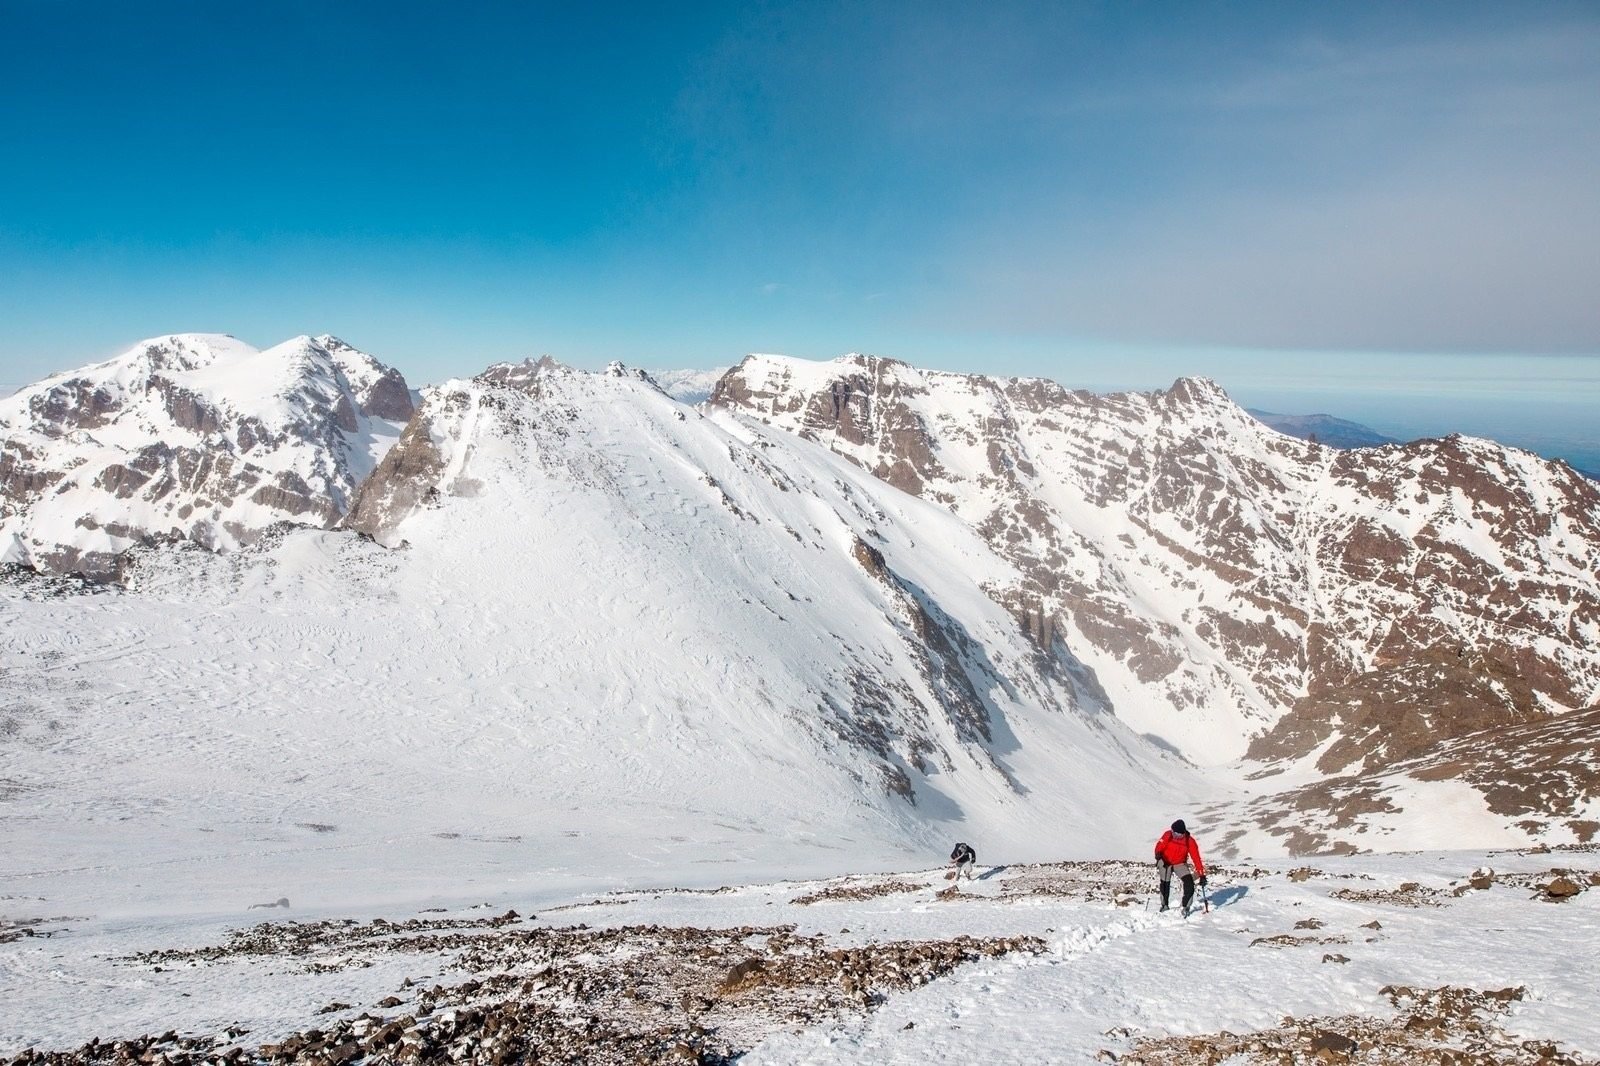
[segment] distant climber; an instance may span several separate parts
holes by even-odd
[[[954,869],[947,879],[958,880],[964,871],[967,880],[973,880],[972,870],[976,859],[975,852],[971,846],[963,842],[958,842],[951,853],[950,861]]]
[[[271,908],[280,908],[288,909],[290,906],[289,900],[285,897],[280,897],[278,900],[266,903],[260,903],[249,905],[248,909]]]
[[[1197,878],[1201,887],[1206,884],[1204,866],[1197,843],[1192,835],[1188,833],[1184,821],[1180,819],[1175,821],[1156,843],[1154,853],[1160,872],[1161,912],[1169,909],[1170,883],[1175,871],[1181,878],[1184,888],[1181,905],[1183,914],[1187,916],[1191,907]]]

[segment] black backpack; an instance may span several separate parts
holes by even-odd
[[[963,842],[958,842],[953,850],[950,859],[954,862],[975,862],[975,852],[969,845]]]

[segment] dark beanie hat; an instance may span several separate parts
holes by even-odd
[[[1181,834],[1186,834],[1186,828],[1185,823],[1181,818],[1172,823],[1171,829],[1174,833]]]

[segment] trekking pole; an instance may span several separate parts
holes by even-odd
[[[1207,886],[1202,883],[1201,889],[1204,906],[1204,913],[1209,913],[1209,894]]]

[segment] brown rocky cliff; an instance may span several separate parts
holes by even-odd
[[[425,411],[418,411],[407,425],[400,439],[358,489],[350,510],[342,522],[343,526],[387,543],[401,522],[437,496],[437,482],[444,469],[444,461],[432,437],[432,424]]]
[[[1440,740],[1581,705],[1600,683],[1600,489],[1567,468],[1486,442],[1455,438],[1339,453],[1265,430],[1211,382],[1184,378],[1162,393],[1093,395],[1035,379],[1004,380],[920,371],[895,361],[853,356],[819,368],[754,356],[722,377],[709,401],[817,440],[902,489],[951,508],[1020,569],[1020,585],[992,593],[1015,606],[1029,633],[1075,633],[1123,665],[1138,683],[1166,693],[1176,713],[1218,701],[1254,698],[1273,708],[1252,753],[1265,758],[1305,754],[1337,732],[1345,736],[1326,756],[1327,769],[1411,755]],[[1078,528],[1071,516],[1082,505],[1099,512],[1098,526],[1126,530],[1114,539]],[[1133,588],[1153,588],[1158,611],[1139,607]]]

